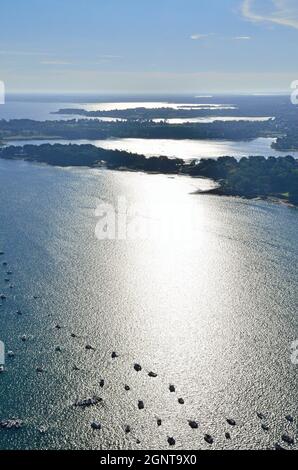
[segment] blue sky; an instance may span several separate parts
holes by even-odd
[[[0,80],[4,80],[7,91],[50,91],[123,92],[134,93],[258,91],[288,90],[292,81],[298,78],[297,55],[298,33],[298,0],[25,0],[1,0],[0,57]]]

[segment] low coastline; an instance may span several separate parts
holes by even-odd
[[[226,193],[221,186],[217,186],[217,187],[202,191],[203,190],[199,190],[193,193],[195,194],[202,195],[206,195],[219,197],[236,198],[243,200],[250,201],[264,201],[282,206],[293,209],[294,208],[298,208],[298,204],[293,204],[286,198],[281,195],[256,196],[246,196],[238,194],[234,194]]]
[[[157,174],[180,175],[211,179],[218,187],[199,193],[220,196],[226,196],[241,197],[247,199],[263,199],[293,207],[298,206],[298,161],[291,156],[265,159],[265,157],[244,157],[238,161],[233,157],[221,157],[216,160],[212,159],[205,159],[188,162],[182,159],[163,157],[153,157],[147,158],[143,155],[133,154],[124,151],[106,150],[92,145],[62,144],[44,144],[40,145],[8,146],[0,148],[0,158],[12,160],[21,160],[63,167],[77,167],[104,168],[121,171],[127,171],[144,172],[150,174]]]

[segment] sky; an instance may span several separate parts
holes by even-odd
[[[257,92],[288,91],[293,80],[298,80],[297,52],[298,36],[298,0],[31,0],[0,0],[0,80],[4,82],[7,92],[57,92],[144,93]]]

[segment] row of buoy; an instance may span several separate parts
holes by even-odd
[[[294,439],[287,434],[283,434],[281,438],[286,444],[292,445],[295,443]],[[211,435],[207,433],[204,436],[204,441],[210,445],[214,444],[214,439]],[[193,429],[199,429],[199,423],[194,420],[189,420],[188,422],[189,426]],[[235,420],[231,418],[226,419],[227,424],[234,428],[237,424]],[[174,437],[168,437],[167,441],[170,446],[176,446],[176,441]],[[133,368],[138,372],[142,371],[142,366],[138,363],[134,363]],[[140,410],[144,409],[145,406],[143,401],[139,399],[138,404],[139,411]],[[172,394],[176,392],[176,388],[173,384],[169,384],[169,390]],[[263,413],[257,412],[258,419],[264,420],[266,418]],[[285,417],[288,422],[293,423],[294,419],[290,414]],[[264,423],[263,422],[261,428],[265,431],[269,431],[269,426]],[[227,431],[225,434],[225,439],[230,440],[232,435]],[[149,372],[148,375],[151,377],[157,377],[157,374],[153,372]],[[131,431],[129,424],[125,428],[125,432],[127,433]],[[160,426],[162,425],[162,421],[159,417],[157,420],[157,425]],[[178,401],[181,405],[185,403],[183,398],[179,398]],[[112,358],[119,357],[114,351],[112,354]],[[99,427],[95,427],[93,422],[92,429],[101,429],[101,424]],[[278,443],[274,445],[276,449],[282,448]],[[129,391],[130,387],[126,383],[125,390]],[[104,386],[104,381],[102,379],[101,386]]]
[[[4,293],[0,293],[0,300],[2,300],[2,301],[7,299],[7,297]],[[12,276],[13,274],[14,273],[10,270],[7,270],[5,275],[8,276]],[[10,277],[5,277],[4,280],[5,283],[7,284],[11,282]],[[9,267],[7,261],[3,261],[5,262],[2,262],[2,266],[5,268]],[[14,286],[13,284],[9,284],[8,288],[13,290]],[[0,251],[0,256],[2,257],[5,253],[4,251]]]
[[[93,405],[99,403],[98,399],[93,397],[88,399],[82,400],[76,403],[76,406],[80,406],[84,407]],[[96,430],[100,430],[102,427],[98,421],[94,421],[91,423],[91,427]],[[204,437],[205,441],[210,444],[213,444],[214,440],[208,433]],[[199,424],[195,421],[189,420],[189,426],[193,429],[197,429]],[[142,366],[138,363],[134,363],[134,370],[138,372],[142,371]],[[145,407],[143,400],[139,400],[137,405],[139,410],[143,410]],[[176,442],[173,437],[168,437],[168,442],[170,446],[174,446]],[[157,378],[158,374],[152,371],[150,371],[147,375],[152,378]],[[177,388],[172,384],[169,385],[169,391],[174,394]],[[85,347],[86,350],[90,350],[95,351],[95,348],[88,343]],[[112,359],[118,358],[119,356],[114,350],[111,355]],[[131,429],[129,425],[126,425],[125,429],[125,433],[129,433]],[[36,370],[39,373],[43,373],[44,369],[41,367],[37,367]],[[178,403],[182,405],[185,403],[183,398],[178,398]],[[103,378],[102,380],[101,378],[99,386],[103,388],[105,383]],[[162,425],[162,421],[159,417],[157,420],[157,425],[160,426]],[[55,327],[58,331],[62,328],[60,324],[56,324]],[[57,352],[62,352],[61,348],[58,345],[55,350]],[[125,390],[128,391],[130,390],[130,386],[125,383]],[[27,340],[27,336],[23,335],[21,338],[23,342]],[[77,334],[71,333],[71,338],[77,338]],[[78,369],[75,365],[75,370],[79,370]],[[228,422],[232,422],[234,420],[229,420]],[[19,315],[22,312],[18,311]]]
[[[15,428],[15,429],[20,427],[20,421],[14,420],[9,420],[5,421],[1,421],[0,426],[2,428],[10,429]],[[15,357],[15,353],[13,351],[9,350],[7,353],[7,358],[11,358]],[[0,299],[2,302],[6,300],[7,299],[7,295],[3,293],[0,293]],[[4,364],[0,364],[0,373],[5,372]],[[6,284],[10,283],[10,278],[6,277],[5,276],[4,281]],[[2,261],[2,266],[7,269],[8,264],[5,260],[3,263]],[[8,270],[6,272],[6,276],[12,276],[12,271]],[[0,251],[0,256],[2,256],[5,254],[4,251]],[[13,286],[11,283],[8,287],[12,290]],[[0,307],[3,305],[1,302]]]
[[[294,439],[287,434],[283,434],[281,439],[285,442],[290,445],[294,445]],[[214,438],[210,434],[206,433],[204,436],[204,441],[210,445],[214,444]],[[199,423],[194,420],[189,420],[188,422],[189,426],[193,429],[199,429]],[[233,418],[227,418],[226,421],[231,427],[235,427],[237,423]],[[176,441],[174,437],[168,437],[168,442],[169,446],[176,446]],[[134,363],[133,368],[138,372],[142,371],[142,366],[138,363]],[[143,401],[139,399],[138,403],[138,407],[141,411],[145,406]],[[169,391],[172,393],[176,392],[176,388],[173,384],[169,384]],[[287,421],[293,423],[294,419],[291,415],[287,415],[286,418]],[[270,427],[263,423],[262,424],[262,430],[268,431]],[[232,435],[227,431],[225,434],[225,439],[230,440]],[[257,412],[257,416],[261,419],[265,419],[265,415],[261,413]],[[157,377],[157,373],[149,372],[149,377]],[[128,424],[125,428],[126,433],[130,432],[131,428]],[[159,417],[157,420],[157,425],[160,426],[162,425],[162,421]],[[178,401],[180,404],[184,404],[184,399],[179,397]],[[114,351],[112,354],[112,358],[119,357]],[[127,385],[125,385],[125,390],[129,391],[130,387]],[[275,444],[275,448],[278,448],[279,444]],[[96,429],[101,429],[101,426]]]
[[[101,397],[95,397],[79,400],[73,405],[82,408],[95,405],[103,401]],[[289,445],[293,445],[295,442],[293,438],[287,434],[283,434],[281,438],[283,442]],[[95,420],[90,423],[93,430],[101,430],[102,426],[100,422]],[[204,441],[210,445],[214,444],[214,438],[209,434],[204,434]],[[199,423],[194,420],[189,420],[188,423],[191,428],[195,430],[199,428]],[[16,424],[12,420],[7,422],[7,428],[12,427],[18,428],[20,421],[16,421]],[[167,440],[169,446],[175,446],[176,442],[175,438],[169,436]],[[138,400],[137,405],[138,409],[142,411],[145,407],[145,404],[143,400]],[[141,372],[143,369],[139,363],[134,363],[133,367],[136,372]],[[233,427],[236,426],[236,421],[231,418],[227,418],[226,423]],[[96,348],[90,344],[86,344],[84,348],[88,351],[96,351]],[[157,378],[158,376],[157,372],[150,371],[147,375],[151,378]],[[264,431],[269,431],[269,426],[264,422],[260,425]],[[127,424],[124,428],[124,432],[128,435],[131,431],[131,427]],[[171,384],[170,383],[169,388],[170,393],[175,393],[176,389],[175,385]],[[257,412],[257,415],[260,420],[264,421],[266,417],[263,413]],[[286,419],[289,423],[293,423],[294,419],[291,415],[287,415]],[[46,371],[43,367],[37,367],[36,369],[37,373],[42,373]],[[116,351],[113,351],[111,355],[112,359],[115,359],[119,357]],[[105,387],[105,380],[102,378],[99,383],[100,388]],[[156,422],[158,427],[162,426],[162,420],[157,417]],[[225,432],[225,439],[231,439],[231,435],[229,431]],[[179,404],[184,405],[185,403],[184,399],[181,396],[178,400]],[[20,337],[23,342],[27,341],[28,337],[25,334]],[[129,385],[125,383],[124,387],[125,391],[130,391],[131,389]],[[15,355],[13,351],[8,351],[8,357],[14,357]],[[54,351],[61,353],[62,351],[61,347],[57,346]],[[7,269],[6,274],[8,276],[12,276],[13,272]],[[0,294],[0,299],[5,300],[7,298],[5,294]],[[57,330],[59,330],[63,327],[59,324],[54,325]],[[78,338],[77,334],[71,332],[71,338]],[[4,280],[5,284],[10,282],[10,278],[5,278]],[[279,444],[275,444],[276,449],[283,449]],[[75,364],[72,369],[77,371],[80,370]],[[8,265],[6,261],[2,263],[3,267],[7,267]],[[21,311],[17,309],[17,315],[22,315]],[[4,255],[4,251],[0,251],[0,256]],[[32,298],[37,299],[36,295]],[[135,441],[139,444],[139,440]]]
[[[6,276],[10,276],[14,274],[13,273],[11,270],[7,270],[9,271],[6,271]],[[6,284],[10,283],[10,278],[6,277],[5,276],[4,281]],[[0,294],[0,298],[1,300],[5,300],[6,298],[5,294]],[[8,265],[9,264],[5,261],[1,263],[3,267],[7,267]],[[0,251],[0,255],[1,257],[4,256],[5,252],[4,251]],[[11,288],[12,290],[13,286],[11,283],[9,286],[10,290]]]

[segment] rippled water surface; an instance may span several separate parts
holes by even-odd
[[[8,100],[5,105],[0,107],[0,119],[23,119],[23,118],[43,121],[48,120],[78,119],[87,118],[86,116],[64,114],[54,114],[59,110],[65,108],[85,109],[87,111],[105,111],[122,110],[139,108],[154,109],[165,108],[191,110],[189,109],[208,110],[229,110],[238,109],[234,106],[229,104],[203,103],[182,103],[153,101],[145,102],[136,101],[122,102],[101,102],[95,103],[60,101],[55,102],[53,101],[39,101],[17,100],[15,97],[15,100]],[[107,121],[108,118],[101,118],[101,120]]]
[[[278,442],[285,431],[294,437],[297,423],[288,424],[284,417],[290,413],[297,420],[297,366],[291,363],[290,345],[298,336],[297,308],[298,210],[268,203],[199,195],[194,192],[209,183],[186,178],[80,169],[61,169],[0,160],[0,249],[6,253],[1,258],[0,290],[8,296],[0,308],[0,337],[17,356],[6,361],[7,371],[0,376],[0,419],[16,417],[24,420],[24,428],[18,431],[0,431],[0,448],[127,448],[162,449],[168,447],[167,436],[175,436],[177,449],[199,449],[208,447],[203,434],[208,433],[214,437],[213,448],[268,448]],[[95,236],[95,209],[100,199],[115,205],[119,195],[125,196],[128,205],[137,204],[138,221],[162,223],[172,213],[170,237],[162,238],[99,241]],[[103,403],[85,410],[72,407],[74,400],[98,393],[103,399]],[[263,431],[256,412],[264,412],[270,431]],[[102,422],[102,431],[91,431],[90,422],[95,419]],[[5,280],[7,270],[12,271],[10,278],[14,288],[10,290]],[[199,428],[193,431],[188,424],[189,419],[198,420]],[[195,227],[184,237],[182,228],[189,225]],[[228,426],[226,418],[235,418],[236,427]],[[143,366],[141,373],[133,369],[134,361]],[[145,410],[138,410],[137,401],[144,400]],[[157,379],[148,377],[149,370],[158,373]],[[170,393],[168,384],[175,384],[176,392]],[[125,435],[124,426],[131,425],[131,433]],[[117,351],[119,358],[112,360],[111,351]],[[45,373],[37,374],[36,367],[44,367]],[[231,440],[225,440],[225,431],[231,432]],[[87,351],[85,345],[90,344],[97,350]],[[185,405],[178,404],[178,397],[184,397]],[[157,427],[156,418],[162,418],[162,426]],[[28,336],[25,343],[19,339],[24,333]],[[101,377],[105,379],[104,389],[99,386]],[[131,391],[124,391],[124,384],[130,384]],[[73,371],[74,364],[81,370]]]
[[[241,121],[254,122],[265,122],[276,118],[270,117],[244,117],[234,116],[236,117],[228,116],[220,116],[210,117],[206,117],[184,118],[154,119],[153,118],[153,122],[165,122],[168,124],[174,124],[197,123],[213,123],[218,121],[221,122],[237,122]]]
[[[20,140],[8,142],[12,145],[19,145],[32,144],[39,145],[45,143],[54,143],[67,144],[71,143],[78,144],[90,144],[102,148],[113,150],[119,150],[144,155],[147,157],[156,156],[165,156],[185,159],[216,158],[223,156],[232,156],[236,158],[261,155],[266,157],[273,156],[285,156],[290,154],[296,158],[298,157],[298,152],[283,152],[275,150],[270,146],[275,139],[269,138],[259,138],[249,141],[206,140],[192,140],[184,139],[180,140],[170,139],[148,139],[128,138],[112,139],[104,140],[89,140],[85,139],[75,140],[68,140],[64,139],[54,140]]]

